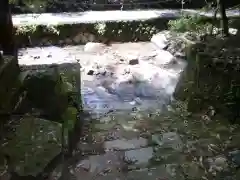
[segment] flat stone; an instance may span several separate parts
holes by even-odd
[[[52,65],[71,64],[78,64],[78,63],[75,57],[70,55],[68,51],[67,51],[62,48],[51,46],[52,47],[36,48],[29,48],[20,50],[19,54],[20,53],[18,61],[20,66],[23,68],[29,66],[40,68],[46,66]]]
[[[151,160],[153,156],[153,148],[151,147],[146,147],[148,148],[143,148],[139,149],[126,151],[124,157],[125,162],[132,164],[134,165],[132,166],[144,166],[148,165],[149,160]]]
[[[180,137],[177,133],[173,132],[166,132],[168,133],[164,133],[161,135],[157,135],[159,134],[152,135],[152,140],[157,144],[164,148],[172,148],[176,150],[182,150],[183,146],[183,143]]]
[[[146,168],[138,170],[136,170],[132,171],[127,174],[127,180],[158,180],[166,180],[171,178],[171,176],[168,172],[166,168],[167,167],[161,166],[153,168],[150,169]]]
[[[106,141],[104,144],[104,148],[108,150],[124,150],[135,149],[147,146],[148,142],[147,143],[147,139],[143,138],[139,137],[141,138],[135,138],[130,140],[120,139],[115,140],[111,141]]]
[[[113,171],[122,167],[123,163],[122,157],[122,153],[112,152],[107,152],[106,154],[102,155],[100,155],[90,156],[88,159],[80,161],[77,165],[77,168],[83,168],[88,171],[92,173],[98,173],[102,172],[106,170]]]

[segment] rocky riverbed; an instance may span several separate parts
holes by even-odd
[[[92,111],[96,114],[102,114],[117,110],[131,110],[137,107],[144,109],[160,109],[165,105],[169,103],[181,72],[185,68],[186,62],[176,58],[172,54],[167,51],[160,49],[154,44],[150,42],[141,42],[137,43],[117,43],[109,45],[98,43],[88,43],[84,46],[67,46],[63,48],[53,47],[39,48],[23,49],[19,60],[20,64],[48,64],[52,62],[61,61],[61,59],[68,59],[73,58],[80,62],[81,68],[82,94],[85,109]]]

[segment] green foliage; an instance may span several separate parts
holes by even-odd
[[[68,80],[67,79],[64,74],[59,72],[57,68],[55,70],[55,75],[57,79],[57,82],[55,88],[55,93],[58,94],[62,94],[63,96],[67,96],[68,93],[72,91],[72,87],[70,83],[66,81]],[[78,111],[75,107],[70,107],[72,106],[68,107],[67,108],[63,113],[61,117],[62,121],[63,121],[63,125],[64,129],[68,130],[72,130],[74,127],[75,122],[76,122]]]
[[[47,8],[48,1],[46,0],[22,0],[22,3],[25,5],[21,6],[22,11],[23,10],[27,10],[33,13],[38,13],[45,12],[46,6]],[[14,5],[18,5],[19,4],[19,0],[9,0],[9,3]]]
[[[155,34],[158,32],[158,28],[153,24],[145,22],[116,22],[109,22],[105,23],[98,23],[94,25],[94,29],[98,35],[103,36],[112,39],[116,39],[120,41],[124,39],[127,39],[137,41],[142,38],[145,39],[149,39]]]
[[[26,25],[21,25],[16,27],[16,34],[19,35],[28,35],[36,33],[40,27],[39,25],[33,24],[30,24]],[[48,33],[59,35],[60,33],[60,32],[57,26],[49,25],[45,26],[41,26],[41,27],[43,30],[43,32]]]
[[[16,30],[16,34],[18,35],[23,34],[21,35],[26,35],[30,33],[31,34],[33,34],[37,29],[37,25],[21,25],[17,27]]]
[[[64,113],[63,112],[62,118],[64,121],[63,127],[68,130],[72,130],[73,129],[77,118],[78,110],[74,107],[68,107]]]
[[[206,22],[206,21],[203,17],[196,15],[194,16],[184,16],[179,19],[175,20],[170,20],[168,24],[170,30],[178,32],[184,32],[191,31],[200,32],[208,29],[210,25],[210,24]]]
[[[103,35],[104,35],[104,34],[106,31],[106,23],[97,23],[93,25],[95,26],[94,27],[98,34]]]
[[[45,29],[44,27],[45,32],[50,32],[50,33],[59,35],[60,33],[59,28],[58,30],[57,26],[49,25],[47,25]]]

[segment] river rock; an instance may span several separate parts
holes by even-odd
[[[229,153],[229,157],[231,158],[231,161],[239,167],[240,167],[240,150],[236,150],[234,151],[233,151]]]
[[[210,170],[210,172],[217,171],[222,171],[228,167],[228,165],[227,158],[223,156],[219,156],[214,158],[210,158],[209,157],[208,162],[210,166],[209,172]]]
[[[76,35],[73,39],[74,42],[76,43],[80,43],[82,40],[83,35],[84,34],[80,33]]]
[[[130,60],[129,61],[129,65],[134,65],[139,64],[139,60],[137,59],[132,59]]]

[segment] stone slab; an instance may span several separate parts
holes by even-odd
[[[135,149],[147,146],[147,139],[143,138],[139,137],[141,138],[136,138],[129,140],[119,139],[111,141],[106,141],[104,144],[104,148],[108,150],[122,150]]]
[[[20,49],[19,52],[19,58],[18,60],[21,71],[27,71],[25,70],[32,71],[29,73],[35,73],[41,71],[45,71],[49,69],[57,70],[60,73],[64,73],[65,80],[73,86],[73,93],[75,93],[81,95],[80,89],[81,91],[80,64],[77,59],[62,48],[51,46],[52,47],[38,48],[34,48]]]
[[[146,147],[148,148],[143,148],[139,149],[126,151],[124,156],[124,160],[128,163],[132,165],[134,167],[143,167],[147,166],[149,162],[153,157],[153,148],[151,147]]]

